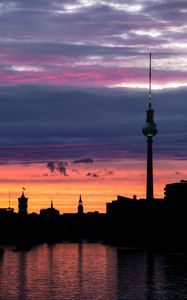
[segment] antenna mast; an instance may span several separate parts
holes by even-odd
[[[151,75],[152,75],[151,72],[151,54],[150,52],[149,66],[149,107],[151,107],[152,94],[151,91],[151,78],[152,80]]]
[[[9,190],[9,208],[10,206],[10,188]]]

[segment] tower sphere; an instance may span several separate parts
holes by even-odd
[[[142,128],[142,130],[143,134],[147,137],[152,137],[156,135],[158,131],[158,129],[156,123],[152,122],[145,122]]]

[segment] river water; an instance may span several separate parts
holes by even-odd
[[[13,252],[11,247],[6,247],[4,254],[0,256],[0,300],[59,300],[63,299],[68,300],[87,300],[115,300],[119,299],[134,300],[162,300],[166,299],[173,300],[187,299],[187,254],[183,253],[151,253],[143,249],[128,249],[108,246],[101,244],[90,244],[86,243],[76,244],[65,244],[46,245],[46,244],[34,247],[30,252]]]

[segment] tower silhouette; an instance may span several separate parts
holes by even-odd
[[[80,198],[78,204],[78,214],[83,214],[84,210],[83,207],[82,198],[80,194]]]
[[[149,94],[148,105],[148,109],[146,112],[146,121],[143,126],[142,130],[143,134],[147,137],[147,170],[146,189],[146,199],[152,199],[154,198],[153,185],[153,149],[152,151],[153,145],[153,138],[157,133],[158,131],[156,123],[154,121],[154,111],[152,108],[152,102],[151,83],[151,54],[150,52],[149,61]]]
[[[28,197],[27,199],[24,194],[24,190],[23,188],[22,194],[20,198],[18,198],[18,213],[23,216],[23,215],[27,215],[27,211],[28,203],[27,205],[28,201]]]

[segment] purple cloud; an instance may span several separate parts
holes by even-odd
[[[1,0],[1,18],[0,22],[1,30],[0,59],[1,66],[0,71],[1,84],[41,84],[85,86],[123,86],[147,84],[147,53],[150,51],[154,52],[154,63],[156,67],[154,83],[161,85],[165,84],[186,85],[187,80],[186,65],[186,2],[182,1],[171,0],[169,5],[167,0],[153,1],[141,1],[134,0],[127,2],[117,0],[113,1],[96,1],[89,3],[81,1],[48,1],[32,1],[28,3],[22,0]]]

